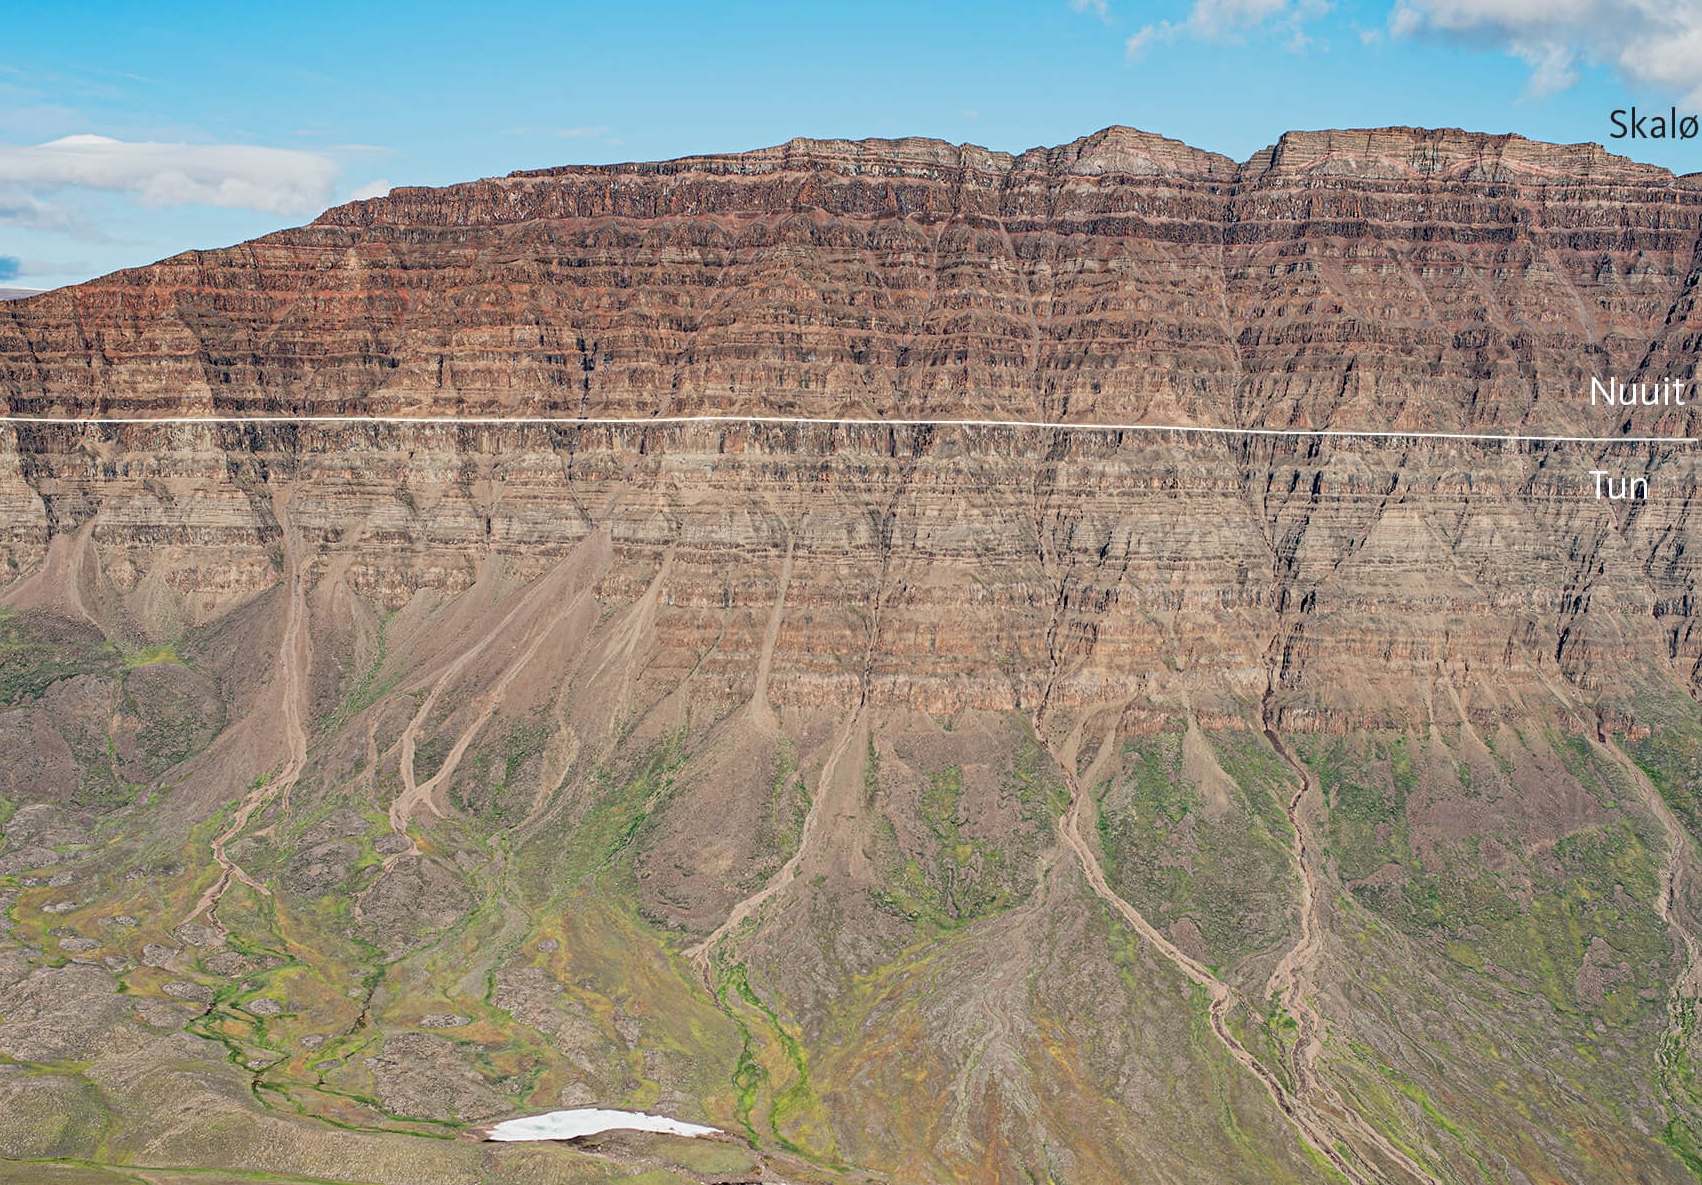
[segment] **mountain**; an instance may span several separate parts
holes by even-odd
[[[1584,147],[1415,128],[1295,133],[1244,163],[1115,127],[1020,157],[931,141],[801,141],[748,154],[532,173],[357,202],[252,244],[189,254],[0,308],[0,1155],[19,1178],[102,1182],[196,1168],[289,1181],[1683,1182],[1702,1172],[1696,1000],[1702,988],[1702,659],[1692,413],[1702,183]],[[633,1135],[546,1146],[477,1143],[476,1124],[580,1104],[643,1109],[725,1130],[725,1141]]]

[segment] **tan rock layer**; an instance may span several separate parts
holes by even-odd
[[[517,582],[538,577],[599,528],[614,551],[597,599],[634,604],[659,580],[655,626],[665,654],[692,656],[699,678],[722,678],[730,701],[750,697],[768,631],[767,687],[776,705],[852,707],[867,650],[870,707],[898,703],[929,712],[1032,710],[1043,693],[1057,705],[1197,692],[1196,712],[1246,715],[1212,697],[1257,701],[1268,683],[1299,694],[1280,723],[1290,729],[1366,727],[1405,720],[1426,681],[1532,683],[1546,664],[1611,707],[1634,671],[1665,660],[1682,685],[1697,684],[1698,638],[1688,457],[1668,453],[1462,444],[1421,452],[1396,444],[1267,440],[1255,447],[1197,436],[1013,429],[320,426],[7,429],[0,439],[1,562],[10,573],[41,573],[7,592],[8,603],[28,604],[38,585],[67,616],[115,613],[140,637],[217,619],[279,582],[280,537],[271,491],[287,491],[310,583],[327,577],[388,611],[424,592],[461,593],[493,562]],[[1633,463],[1672,497],[1629,508],[1593,497],[1588,469]],[[879,637],[868,650],[866,611],[880,604]],[[769,622],[784,568],[785,617]]]

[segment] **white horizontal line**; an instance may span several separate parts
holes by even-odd
[[[132,425],[357,424],[422,425],[633,426],[716,424],[795,426],[999,428],[1079,432],[1127,432],[1266,437],[1413,440],[1444,440],[1499,443],[1653,444],[1688,445],[1702,443],[1702,438],[1670,436],[1587,436],[1423,431],[1289,428],[1283,429],[1185,425],[1031,421],[1022,420],[793,417],[762,415],[734,415],[656,416],[639,418],[471,415],[293,415],[289,414],[149,416],[39,416],[23,414],[0,414],[0,424],[63,425]]]

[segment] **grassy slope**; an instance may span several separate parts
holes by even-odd
[[[704,1118],[787,1163],[794,1179],[858,1179],[864,1167],[904,1180],[1323,1179],[1264,1094],[1211,1039],[1201,996],[1091,899],[1073,868],[1050,855],[1061,786],[1021,721],[956,751],[924,720],[878,729],[862,768],[875,881],[853,894],[827,876],[806,881],[719,954],[712,990],[681,953],[688,942],[655,878],[666,829],[695,810],[715,723],[636,731],[600,759],[579,761],[554,794],[559,809],[534,815],[527,778],[546,750],[542,717],[530,708],[494,718],[450,787],[459,814],[414,831],[433,873],[388,905],[378,889],[390,779],[347,742],[371,710],[394,733],[380,661],[322,719],[313,764],[286,816],[276,805],[252,819],[240,858],[269,894],[235,885],[222,904],[223,942],[191,946],[177,926],[214,875],[206,848],[223,815],[175,840],[170,777],[138,791],[57,854],[74,879],[54,886],[54,866],[5,876],[12,950],[77,1002],[122,993],[93,1056],[0,1063],[49,1108],[0,1107],[0,1153],[56,1160],[65,1180],[110,1178],[103,1165],[221,1165],[231,1180],[528,1180],[547,1151],[553,1180],[621,1180],[615,1161],[562,1150],[491,1150],[454,1137],[476,1118],[557,1107],[577,1089],[596,1101]],[[1296,741],[1325,787],[1330,878],[1326,1073],[1371,1121],[1449,1180],[1495,1180],[1510,1162],[1533,1178],[1668,1179],[1696,1141],[1689,1047],[1665,1032],[1673,950],[1651,907],[1662,846],[1604,748],[1568,737],[1502,738],[1487,760],[1464,740],[1392,735]],[[1214,804],[1183,774],[1178,733],[1127,738],[1115,776],[1098,788],[1100,841],[1114,886],[1163,928],[1191,923],[1212,963],[1243,991],[1233,1022],[1274,1069],[1284,1070],[1285,1018],[1262,1009],[1261,967],[1293,937],[1291,835],[1280,807],[1286,772],[1254,731],[1208,738],[1236,793]],[[6,675],[26,708],[71,678],[120,680],[137,665],[95,640],[42,639],[10,619]],[[751,786],[761,820],[737,891],[761,882],[799,842],[811,771],[794,741]],[[1583,788],[1595,805],[1533,847],[1504,802],[1463,832],[1437,827],[1435,803],[1505,799],[1530,771]],[[1626,743],[1681,817],[1691,818],[1702,727],[1678,714],[1653,736]],[[702,1177],[679,1149],[655,1180]],[[422,1029],[433,1013],[461,1023]]]

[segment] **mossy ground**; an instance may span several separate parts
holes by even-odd
[[[1289,852],[1290,833],[1279,797],[1284,784],[1281,764],[1254,733],[1216,733],[1207,740],[1218,763],[1234,782],[1235,794],[1229,801],[1209,806],[1200,786],[1184,776],[1181,732],[1165,732],[1132,740],[1124,745],[1120,772],[1097,790],[1099,835],[1112,885],[1161,929],[1184,922],[1198,929],[1206,962],[1228,972],[1244,959],[1282,943],[1292,930],[1291,903],[1298,898],[1298,880]]]

